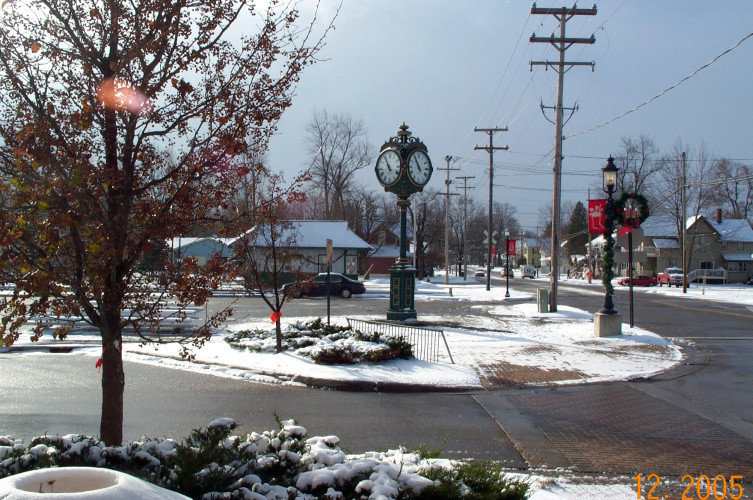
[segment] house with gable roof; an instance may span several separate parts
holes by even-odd
[[[277,237],[278,245],[296,249],[300,259],[301,272],[311,274],[326,272],[327,263],[326,252],[326,241],[330,238],[333,242],[333,257],[332,272],[341,273],[352,278],[357,278],[359,273],[359,262],[372,247],[349,229],[346,221],[300,220],[302,221],[286,221],[281,224],[282,229]],[[227,259],[232,258],[236,255],[236,245],[247,244],[253,247],[256,251],[263,252],[269,247],[269,239],[259,232],[263,229],[255,226],[242,235],[234,238],[206,237],[193,238],[189,237],[178,237],[168,242],[175,258],[195,257],[200,265],[204,265],[212,256],[217,255]]]
[[[688,277],[691,281],[701,279],[705,271],[723,269],[727,282],[736,283],[745,282],[753,277],[753,229],[746,219],[723,219],[719,209],[714,219],[701,216],[687,218],[685,228],[685,237],[690,259],[688,263]],[[638,272],[655,276],[667,267],[682,267],[681,243],[678,238],[678,232],[675,219],[670,217],[651,216],[642,224],[645,239],[639,249],[646,252],[647,258],[645,263],[638,264]]]
[[[326,254],[327,238],[333,241],[332,272],[341,273],[351,278],[357,279],[359,272],[359,261],[372,247],[348,228],[347,221],[296,220],[286,221],[281,225],[283,228],[277,238],[279,242],[289,248],[296,248],[300,259],[298,263],[303,273],[315,274],[327,271],[327,259]],[[265,238],[260,232],[262,228],[254,227],[233,241],[230,246],[235,246],[245,239],[245,243],[253,247],[257,251],[264,252],[269,246],[269,238]]]

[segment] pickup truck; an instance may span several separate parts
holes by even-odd
[[[657,276],[657,281],[660,287],[665,284],[668,286],[676,285],[674,286],[678,287],[682,286],[683,282],[683,270],[680,268],[666,268],[663,273],[659,273]]]

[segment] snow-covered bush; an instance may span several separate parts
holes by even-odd
[[[55,466],[92,466],[116,469],[197,499],[287,499],[422,498],[523,499],[528,487],[522,483],[506,481],[499,468],[484,462],[463,464],[444,459],[427,459],[420,454],[402,449],[348,456],[340,449],[338,436],[319,436],[306,439],[306,430],[291,420],[281,421],[279,430],[248,434],[244,437],[229,435],[235,424],[231,419],[221,418],[214,421],[205,429],[198,429],[180,443],[167,439],[145,439],[110,448],[97,439],[79,435],[35,437],[27,446],[10,437],[0,437],[0,477],[40,468]]]
[[[312,358],[315,362],[322,364],[354,364],[364,362],[381,362],[394,359],[411,359],[413,346],[404,339],[384,336],[378,333],[364,334],[347,326],[327,325],[319,318],[308,322],[297,322],[289,325],[283,333],[283,349],[304,356]],[[232,347],[257,352],[275,352],[276,347],[275,330],[256,329],[236,332],[225,339]]]

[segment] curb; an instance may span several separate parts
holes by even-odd
[[[284,374],[268,371],[250,369],[246,367],[231,365],[220,365],[224,367],[251,372],[256,374],[274,378],[284,383],[300,383],[310,388],[334,390],[353,392],[381,392],[400,393],[423,392],[463,392],[484,390],[481,386],[439,386],[427,384],[411,384],[396,382],[385,382],[375,381],[326,379],[297,375]],[[158,357],[180,361],[186,361],[178,356],[168,356],[142,353],[136,352],[135,354]],[[212,363],[195,360],[190,363],[206,365],[215,365]]]
[[[710,364],[710,356],[707,351],[699,349],[690,345],[683,346],[677,343],[672,342],[683,350],[684,358],[673,366],[655,374],[644,377],[637,377],[629,380],[626,382],[655,381],[661,381],[672,380],[686,376],[696,372],[704,368]]]

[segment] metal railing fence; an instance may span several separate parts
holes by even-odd
[[[443,331],[436,329],[385,322],[346,318],[350,327],[363,333],[368,334],[379,333],[385,336],[400,338],[405,340],[412,345],[413,356],[417,359],[432,362],[440,362],[442,347],[443,342],[450,363],[455,364]]]

